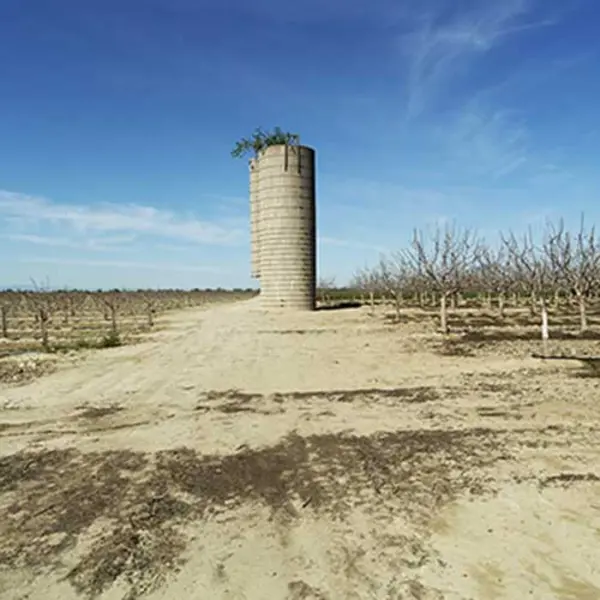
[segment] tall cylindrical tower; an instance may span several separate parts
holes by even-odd
[[[316,220],[315,189],[315,150],[305,146],[274,145],[266,148],[258,155],[259,187],[259,217],[258,222],[260,263],[259,267],[261,284],[260,298],[263,308],[277,308],[293,310],[314,310],[316,302]]]
[[[250,207],[251,241],[251,278],[260,279],[260,244],[259,219],[260,207],[259,184],[259,172],[257,159],[253,158],[249,159],[250,183],[249,187]]]

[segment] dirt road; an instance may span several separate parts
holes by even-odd
[[[263,314],[254,301],[174,314],[150,343],[94,353],[78,367],[66,368],[23,387],[0,386],[0,599],[245,599],[429,599],[600,598],[600,378],[580,377],[572,366],[546,365],[527,357],[527,347],[514,344],[480,348],[470,356],[448,356],[430,326],[417,321],[391,326],[361,310],[322,311],[293,317]]]

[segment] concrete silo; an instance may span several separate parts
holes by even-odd
[[[250,218],[251,240],[251,278],[260,279],[260,254],[259,231],[259,214],[260,210],[259,197],[259,176],[258,163],[257,159],[253,158],[249,160],[249,170],[250,184],[249,188],[250,204]]]
[[[262,150],[257,157],[259,183],[258,190],[258,230],[257,240],[259,263],[261,305],[267,309],[314,310],[316,302],[316,218],[315,187],[315,152],[312,148],[296,145],[273,145]]]

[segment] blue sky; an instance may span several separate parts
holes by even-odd
[[[318,153],[319,274],[344,282],[358,268],[377,261],[381,252],[397,250],[408,242],[413,227],[428,228],[451,219],[493,238],[499,229],[520,229],[562,216],[574,224],[583,210],[590,224],[600,218],[600,71],[599,2],[595,0],[308,0],[301,3],[255,0],[0,0],[0,285],[26,284],[32,279],[76,287],[173,287],[250,286],[246,163],[229,157],[234,142],[260,125],[297,131]]]

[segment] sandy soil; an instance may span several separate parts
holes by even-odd
[[[94,353],[88,360],[23,386],[0,386],[0,599],[69,600],[74,598],[176,600],[183,598],[268,600],[401,599],[600,599],[600,380],[571,363],[545,363],[529,358],[531,343],[478,344],[475,351],[447,350],[429,324],[413,322],[390,326],[361,309],[288,316],[263,314],[254,301],[175,314],[152,342]]]

